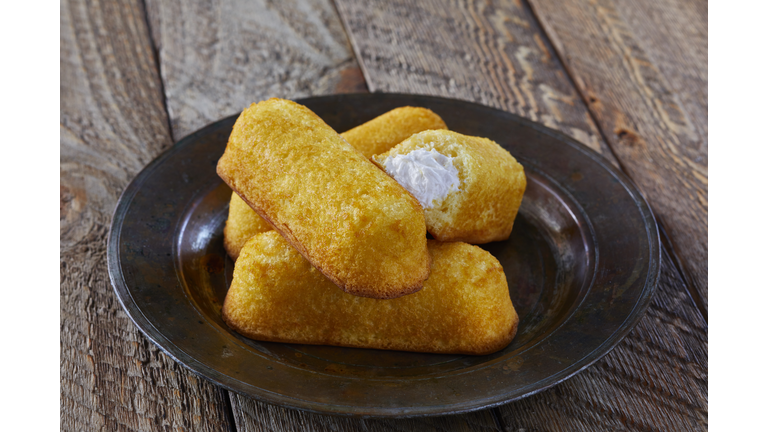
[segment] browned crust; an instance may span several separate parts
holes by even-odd
[[[341,134],[347,141],[367,158],[379,153],[387,151],[412,135],[425,130],[438,129],[447,129],[446,125],[440,116],[427,108],[407,106],[403,106],[387,112],[367,122]]]
[[[247,337],[265,341],[451,354],[486,355],[505,348],[517,333],[519,318],[511,302],[503,269],[494,257],[476,246],[430,241],[430,252],[435,254],[432,281],[428,280],[424,292],[394,300],[362,299],[338,292],[331,283],[321,276],[278,234],[268,232],[255,236],[243,250],[245,255],[237,265],[235,277],[221,312],[227,325]]]
[[[235,331],[248,338],[266,342],[309,345],[324,346],[335,346],[353,348],[358,348],[373,349],[391,351],[404,351],[396,345],[389,345],[353,344],[335,344],[332,340],[318,341],[310,341],[286,338],[272,337],[266,337],[262,335],[238,328],[230,322],[227,316],[223,313],[223,317],[226,324]],[[497,344],[475,350],[438,350],[427,348],[426,347],[410,349],[406,352],[440,354],[469,355],[479,356],[492,354],[504,348],[510,344],[516,334],[518,325],[518,319],[516,319],[514,326],[511,330],[510,336]]]
[[[236,261],[243,246],[252,236],[262,232],[272,230],[271,225],[267,224],[248,204],[241,199],[237,193],[232,191],[229,206],[228,217],[225,224],[224,231],[224,247],[230,257]]]
[[[491,354],[500,350],[504,348],[509,345],[516,335],[518,329],[519,323],[519,316],[515,314],[513,323],[510,329],[508,335],[504,339],[500,339],[497,344],[489,344],[486,350],[478,350],[474,352],[453,352],[450,354],[461,354],[482,355],[486,355]]]
[[[228,241],[228,237],[227,230],[229,224],[229,220],[225,225],[224,232],[224,247],[226,252],[230,258],[235,262],[239,256],[240,248],[232,242]]]
[[[394,109],[348,131],[341,134],[353,147],[362,152],[365,157],[388,150],[412,135],[421,131],[431,129],[446,129],[446,125],[440,117],[429,109],[418,107],[405,106]],[[257,218],[263,220],[256,212],[249,208],[252,214],[246,215],[239,211],[233,213],[233,207],[239,207],[233,198],[230,205],[230,213],[224,229],[224,245],[229,256],[235,261],[246,239],[264,230],[252,223],[251,218]],[[246,237],[244,230],[246,226],[254,229]],[[234,197],[240,196],[233,192]]]
[[[304,339],[271,337],[258,333],[249,331],[249,330],[239,326],[228,315],[227,298],[222,309],[222,317],[226,325],[235,331],[246,337],[260,341],[282,343],[325,346],[334,346],[383,350],[402,350],[397,344],[383,344],[379,345],[371,344],[357,344],[353,343],[345,344],[339,344],[330,339],[310,341]],[[519,316],[515,314],[514,322],[505,338],[499,340],[495,343],[470,349],[442,350],[431,347],[416,347],[407,351],[409,352],[416,352],[438,354],[475,355],[488,355],[496,352],[508,346],[516,335],[519,325]]]
[[[413,285],[400,290],[393,289],[390,287],[385,287],[380,294],[371,293],[372,288],[381,290],[382,286],[373,284],[361,287],[357,286],[350,286],[337,278],[331,273],[325,270],[321,265],[312,262],[308,257],[308,253],[301,243],[297,241],[288,227],[282,225],[278,226],[270,219],[268,215],[254,206],[245,196],[238,194],[253,210],[274,228],[293,247],[319,271],[337,286],[344,291],[353,295],[370,298],[381,299],[392,299],[417,292],[423,288],[423,283]],[[425,271],[419,277],[423,281],[427,279],[429,275],[429,269],[431,265],[431,257],[429,257]]]
[[[277,221],[257,203],[253,202],[238,186],[229,172],[246,171],[242,164],[244,159],[238,149],[232,145],[231,138],[227,149],[217,165],[217,174],[261,217],[287,240],[296,250],[310,262],[324,275],[341,289],[351,294],[359,296],[382,299],[391,299],[419,291],[423,286],[423,282],[429,275],[430,262],[425,243],[422,257],[417,263],[420,269],[411,269],[406,273],[401,273],[399,277],[394,277],[390,280],[371,280],[363,281],[363,277],[358,277],[356,282],[352,283],[339,277],[339,271],[343,271],[315,257],[295,235],[287,224]],[[419,205],[406,191],[393,182],[404,197],[413,201],[413,208],[418,210],[411,217],[417,216],[423,220],[423,214]],[[304,113],[309,113],[321,124],[332,132],[318,116],[300,105],[290,103],[302,108]],[[370,163],[368,160],[357,154],[361,162]],[[275,200],[269,202],[272,206],[279,202]],[[339,137],[339,141],[343,143],[343,138]],[[241,115],[242,119],[245,114],[246,110]],[[274,99],[266,102],[278,101]]]

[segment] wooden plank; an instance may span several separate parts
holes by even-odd
[[[166,98],[174,138],[178,139],[212,122],[241,111],[252,103],[271,97],[296,98],[324,94],[366,91],[365,84],[333,5],[328,0],[299,0],[279,2],[237,0],[213,3],[206,1],[163,1],[149,0],[147,7],[154,41],[158,51]]]
[[[123,311],[112,290],[106,270],[106,238],[113,210],[119,194],[131,178],[161,151],[172,143],[162,102],[161,85],[151,46],[141,1],[128,2],[69,0],[61,3],[60,51],[61,81],[60,130],[61,201],[60,206],[60,339],[60,425],[62,430],[194,430],[209,431],[227,429],[229,422],[226,393],[186,371],[145,339]]]
[[[373,3],[359,0],[337,0],[337,4],[371,91],[398,92],[434,95],[472,101],[509,111],[568,134],[612,160],[611,154],[584,104],[530,13],[518,3],[494,1],[489,2],[452,0],[446,1],[433,0],[414,2],[403,0]]]
[[[496,431],[500,429],[494,418],[493,410],[486,410],[463,415],[408,419],[358,419],[328,416],[287,409],[263,403],[256,403],[251,399],[232,393],[232,403],[235,413],[235,422],[238,426],[238,430],[266,430],[280,432],[295,432],[304,431],[353,432],[357,431],[378,432],[420,431],[427,432],[451,431],[459,432],[482,431]],[[252,429],[254,424],[262,425],[259,429]]]
[[[176,2],[149,0],[148,13],[151,30],[158,51],[168,109],[174,137],[182,137],[210,122],[238,112],[251,103],[269,97],[296,98],[323,94],[366,91],[365,83],[333,4],[325,0],[298,0],[289,2],[233,1],[212,5],[206,1]],[[358,430],[362,428],[379,431],[390,430],[459,430],[472,431],[495,430],[496,424],[491,411],[468,416],[402,421],[364,421],[311,414],[270,405],[230,392],[236,428],[240,431],[285,430]]]
[[[500,407],[502,422],[508,430],[595,431],[705,431],[708,427],[708,360],[707,325],[681,283],[679,274],[665,252],[662,262],[662,277],[655,296],[647,313],[636,328],[610,353],[591,367],[569,380],[549,390],[520,401]]]
[[[539,98],[525,97],[525,66],[515,54],[527,52],[522,58],[549,58],[530,68],[536,72],[531,78],[539,80],[534,88],[558,88],[558,93],[574,97],[567,110],[557,104],[563,119],[592,119],[587,107],[579,98],[579,92],[569,81],[528,8],[520,2],[419,2],[417,6],[405,1],[373,5],[360,0],[336,0],[371,91],[415,92],[474,100],[542,121],[549,105],[537,103],[536,115],[522,107]],[[607,357],[572,379],[534,397],[500,407],[502,428],[508,430],[699,430],[706,427],[706,404],[707,348],[706,325],[688,294],[681,276],[665,251],[663,266],[664,279],[652,307],[637,329]],[[545,123],[589,144],[564,122]],[[594,147],[610,158],[610,150],[602,145]]]
[[[634,38],[650,58],[673,92],[695,130],[700,136],[698,152],[694,157],[700,159],[696,161],[707,167],[708,157],[708,11],[707,1],[677,0],[655,0],[639,2],[624,0],[617,0],[615,4],[616,10],[633,34]]]
[[[580,91],[588,99],[590,109],[622,166],[647,196],[660,223],[665,226],[688,281],[695,289],[701,307],[706,316],[708,285],[708,247],[707,70],[707,2],[691,0],[655,0],[640,2],[625,0],[574,0],[566,2],[551,0],[531,0],[531,5]]]

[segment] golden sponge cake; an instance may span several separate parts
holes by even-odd
[[[416,133],[427,130],[436,129],[447,129],[446,125],[440,116],[426,108],[405,106],[394,109],[348,131],[341,134],[351,145],[363,153],[366,158],[386,151]]]
[[[224,246],[227,253],[233,260],[237,260],[240,250],[251,237],[259,233],[272,230],[272,227],[242,200],[237,194],[233,192],[231,197],[228,215],[224,230]]]
[[[394,109],[348,131],[341,134],[353,147],[362,152],[366,158],[388,150],[405,139],[416,133],[431,129],[445,129],[446,125],[440,117],[429,109],[407,106]],[[224,241],[226,250],[231,259],[236,260],[240,250],[247,240],[254,235],[272,229],[269,225],[233,192],[231,200],[229,214],[224,232]]]
[[[240,197],[275,229],[315,267],[344,291],[355,295],[376,298],[393,298],[419,291],[429,274],[429,257],[426,244],[426,230],[423,211],[417,201],[397,183],[374,165],[306,107],[287,100],[269,99],[245,109],[236,122],[224,153],[217,165],[217,173]]]
[[[429,240],[429,251],[432,257],[431,273],[422,290],[414,294],[390,300],[380,300],[353,296],[340,291],[307,261],[278,234],[272,231],[253,236],[245,245],[235,266],[233,279],[222,310],[224,320],[230,327],[247,337],[259,340],[289,343],[316,344],[421,352],[483,355],[497,351],[508,345],[517,331],[518,318],[511,301],[505,275],[500,264],[492,255],[476,246],[460,243],[445,243]]]
[[[431,130],[415,134],[385,153],[373,156],[371,160],[389,173],[393,172],[393,162],[414,155],[434,155],[437,161],[427,160],[449,178],[450,171],[457,175],[458,184],[442,198],[423,203],[428,231],[439,241],[459,241],[476,244],[508,239],[526,187],[526,179],[523,168],[508,151],[489,139],[469,136],[446,130]],[[421,174],[422,167],[418,166],[409,172],[415,181],[425,179]],[[407,186],[408,179],[394,175],[406,188],[418,194],[413,188],[424,185]]]

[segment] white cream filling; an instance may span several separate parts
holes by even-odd
[[[383,162],[386,172],[408,191],[415,196],[422,206],[426,209],[441,205],[449,193],[459,190],[460,182],[457,169],[453,165],[453,158],[441,154],[435,150],[418,149],[404,155],[388,156]]]

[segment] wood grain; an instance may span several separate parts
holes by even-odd
[[[239,112],[252,103],[271,97],[294,98],[333,93],[366,91],[365,84],[333,5],[328,0],[254,1],[241,0],[203,1],[166,1],[148,0],[148,10],[153,39],[156,44],[174,138],[178,139],[209,123]]]
[[[255,402],[251,399],[231,393],[236,423],[239,431],[264,430],[284,432],[314,431],[321,432],[353,432],[357,431],[376,432],[396,432],[407,431],[440,432],[444,431],[459,432],[482,431],[495,431],[500,429],[500,425],[494,418],[495,413],[491,410],[486,410],[464,415],[408,419],[358,419],[321,415],[283,408],[263,403]],[[260,428],[253,428],[253,425],[260,425]]]
[[[705,315],[707,307],[708,279],[708,248],[707,69],[707,2],[691,0],[654,0],[643,2],[624,0],[576,0],[565,2],[550,0],[530,0],[532,7],[580,91],[589,102],[589,106],[609,144],[624,168],[648,198],[660,223],[666,227],[675,253],[680,257],[685,275],[696,291]]]
[[[153,55],[141,2],[94,2],[71,0],[61,3],[60,64],[61,68],[60,153],[61,180],[60,185],[60,343],[60,425],[62,430],[106,430],[110,431],[187,430],[215,431],[229,428],[226,394],[216,387],[192,375],[158,350],[142,336],[123,311],[114,294],[106,270],[106,239],[113,209],[119,194],[131,178],[171,142],[160,89],[161,85]]]
[[[568,134],[611,159],[611,154],[578,94],[529,11],[518,2],[493,1],[433,0],[414,2],[403,0],[373,3],[360,0],[337,0],[337,4],[371,91],[398,92],[434,95],[472,101],[509,111]]]

